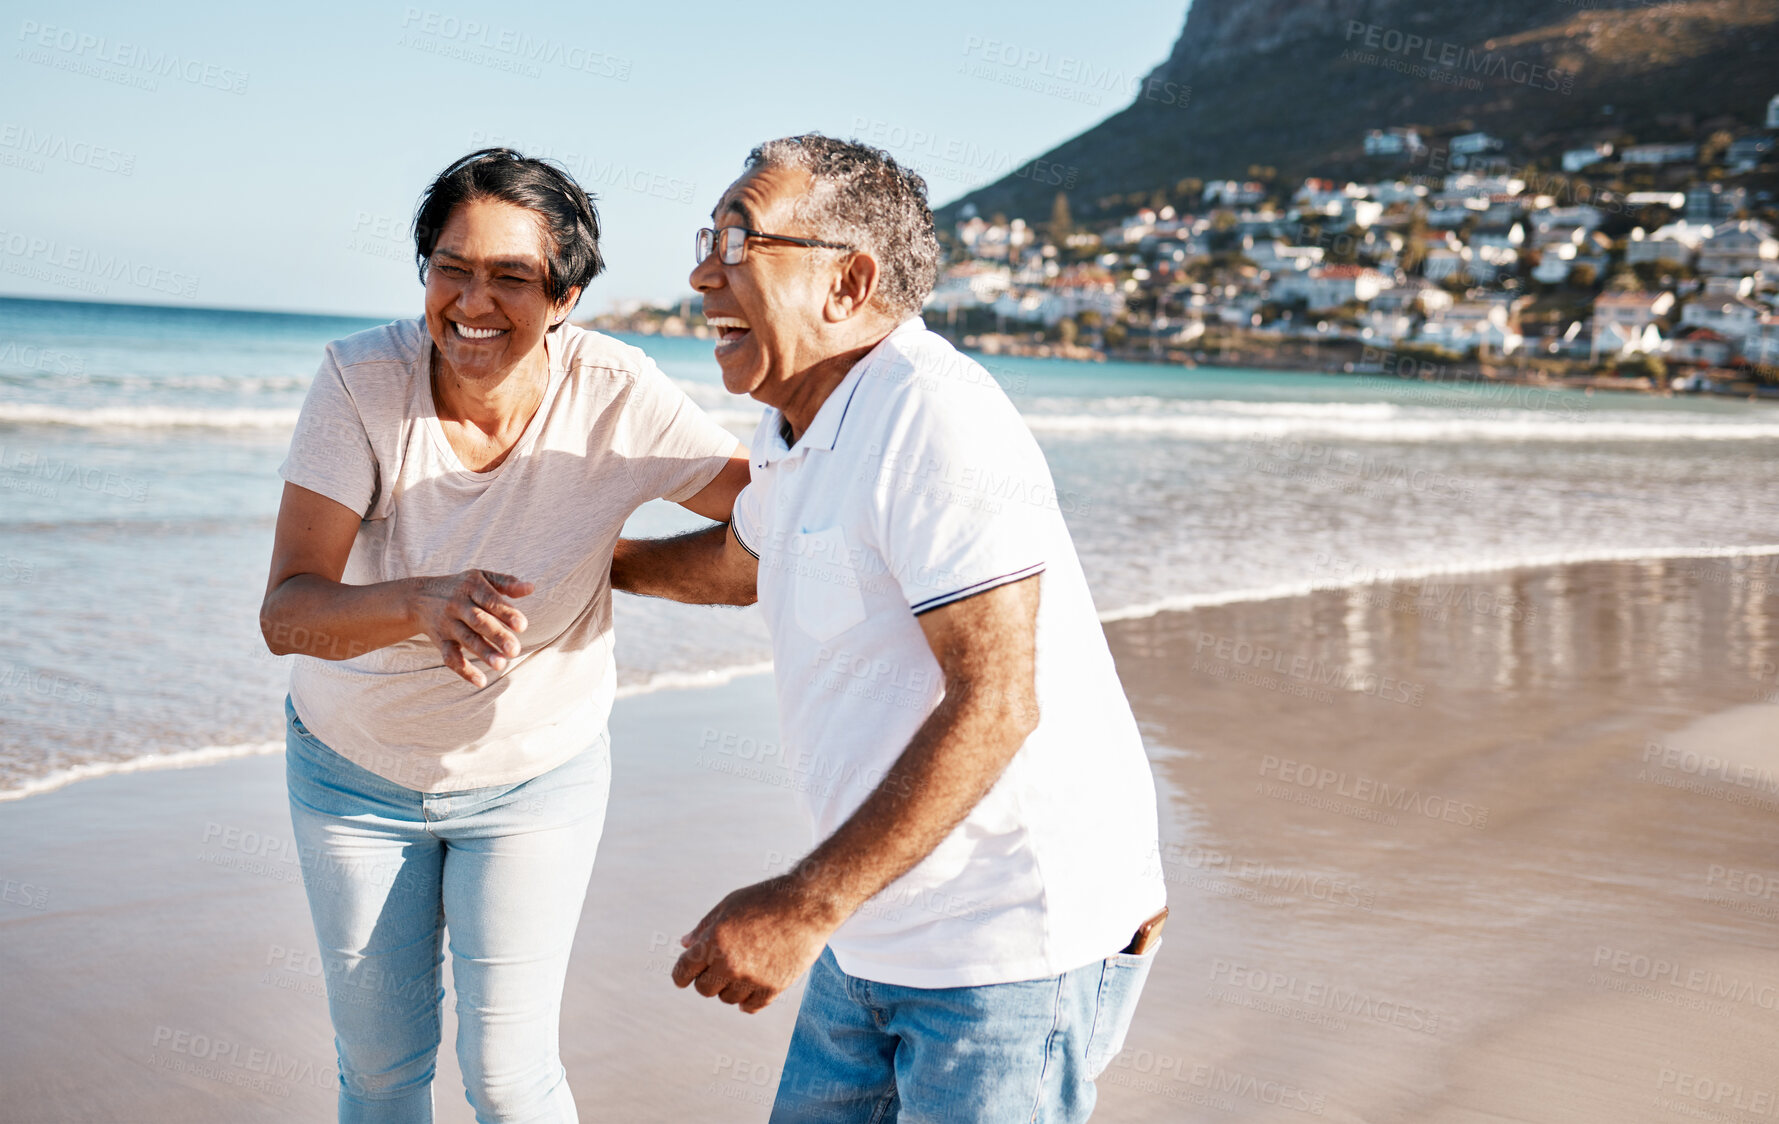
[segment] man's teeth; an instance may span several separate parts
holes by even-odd
[[[720,331],[732,330],[745,331],[750,330],[747,322],[739,318],[727,317],[707,317],[707,323],[712,327]]]
[[[501,334],[505,330],[496,328],[473,328],[459,323],[453,322],[459,334],[466,338],[480,340],[493,338]]]

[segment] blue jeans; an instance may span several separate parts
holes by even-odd
[[[578,1119],[558,1050],[559,1016],[566,969],[604,819],[611,765],[606,734],[564,765],[521,784],[430,795],[395,784],[352,763],[313,737],[287,699],[287,772],[293,827],[323,965],[340,1075],[338,1111],[342,1123],[427,1124],[432,1120],[431,1088],[442,1025],[444,939],[448,930],[458,1019],[457,1051],[469,1101],[482,1124],[513,1121],[563,1122]]]
[[[985,986],[929,989],[885,984],[848,976],[826,949],[811,970],[770,1119],[772,1124],[1011,1124],[1017,1122],[1076,1124],[1089,1118],[1097,1096],[1093,1082],[1122,1047],[1158,945],[1141,956],[1118,954],[1055,977]]]

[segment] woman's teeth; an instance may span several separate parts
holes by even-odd
[[[473,328],[456,322],[452,322],[458,334],[464,338],[475,340],[483,340],[492,339],[502,334],[506,330],[495,328]]]

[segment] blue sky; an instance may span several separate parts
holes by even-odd
[[[0,24],[0,294],[382,315],[412,315],[419,303],[406,227],[419,191],[446,162],[496,142],[559,159],[598,197],[610,267],[581,301],[583,315],[628,298],[668,300],[685,291],[692,235],[756,141],[812,129],[874,141],[926,172],[936,205],[989,181],[1125,106],[1131,84],[1166,56],[1184,20],[1184,3],[1058,0],[965,4],[917,0],[892,6],[704,3],[548,4],[423,3],[151,4],[23,0]]]

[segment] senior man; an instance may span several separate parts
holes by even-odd
[[[918,319],[940,256],[922,179],[877,149],[815,134],[760,145],[699,234],[692,284],[702,294],[726,388],[766,404],[732,524],[670,539],[621,542],[612,567],[617,589],[699,603],[760,603],[771,635],[783,742],[819,844],[786,874],[730,893],[686,936],[673,981],[754,1013],[811,970],[771,1117],[772,1121],[1085,1121],[1095,1101],[1094,1079],[1121,1048],[1165,918],[1153,779],[1038,446],[1000,386]]]

